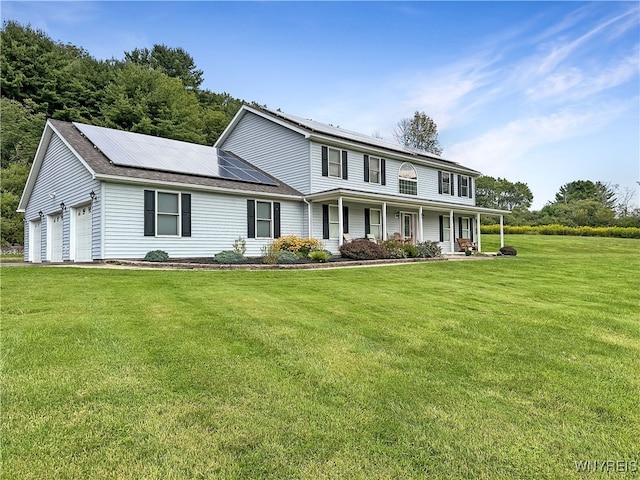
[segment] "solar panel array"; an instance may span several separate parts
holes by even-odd
[[[276,182],[266,175],[259,171],[236,155],[225,150],[215,149],[217,152],[218,165],[221,176],[225,178],[272,185],[276,185]]]
[[[77,123],[73,123],[81,133],[93,143],[112,163],[116,165],[195,175],[271,185],[278,185],[275,181],[239,157],[229,152],[212,147],[136,133]]]

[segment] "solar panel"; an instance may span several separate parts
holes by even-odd
[[[275,181],[233,153],[212,147],[136,133],[88,125],[74,122],[74,124],[112,163],[117,165],[218,178],[271,185],[278,185]]]

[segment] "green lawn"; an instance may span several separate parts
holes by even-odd
[[[304,271],[153,271],[8,266],[2,268],[1,408],[2,479],[205,478],[491,479],[508,478],[632,478],[640,474],[640,240],[630,239],[507,235],[519,256],[485,261],[452,261],[382,267]],[[619,473],[577,472],[576,462],[615,461]],[[483,235],[483,249],[496,250],[497,236]]]

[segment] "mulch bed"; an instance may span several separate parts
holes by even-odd
[[[115,265],[131,266],[145,268],[192,269],[242,270],[262,270],[317,269],[352,266],[390,265],[397,264],[448,260],[444,257],[432,258],[381,259],[377,260],[356,260],[340,257],[335,257],[324,263],[314,261],[310,259],[299,259],[297,263],[281,264],[267,264],[263,263],[262,257],[249,257],[244,263],[232,264],[221,264],[214,262],[213,257],[203,257],[191,258],[171,258],[166,262],[150,262],[139,260],[107,260],[103,263]]]

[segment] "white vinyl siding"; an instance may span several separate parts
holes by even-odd
[[[241,236],[246,239],[247,256],[261,256],[261,248],[272,240],[259,238],[253,239],[247,238],[247,196],[194,191],[183,193],[191,193],[191,237],[162,237],[144,236],[144,198],[143,191],[149,187],[120,184],[106,183],[104,190],[105,201],[108,207],[105,213],[105,258],[143,258],[148,251],[159,249],[166,251],[172,257],[210,257],[223,250],[230,250],[235,239]],[[277,199],[281,205],[281,235],[296,235],[306,237],[307,233],[303,228],[307,207],[303,202]]]

